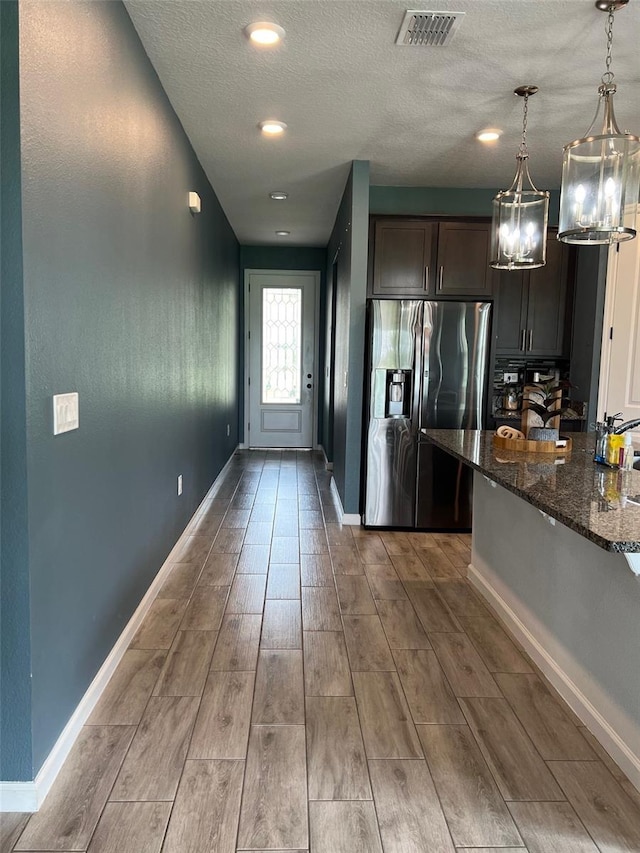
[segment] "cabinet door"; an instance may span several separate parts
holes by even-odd
[[[430,282],[435,273],[433,262],[437,231],[437,223],[406,220],[380,220],[375,223],[374,267],[372,291],[373,295],[394,297],[413,296],[427,296]]]
[[[495,318],[496,354],[505,355],[522,354],[526,345],[527,311],[527,299],[528,287],[525,277],[529,275],[518,271],[494,271],[494,279],[497,296],[495,304]]]
[[[438,242],[438,267],[435,292],[435,296],[489,296],[492,292],[492,278],[489,267],[490,227],[489,223],[475,223],[452,222],[440,224]]]
[[[555,232],[549,234],[547,243],[546,266],[529,272],[528,295],[527,332],[526,353],[537,356],[563,356],[569,248],[556,240]]]

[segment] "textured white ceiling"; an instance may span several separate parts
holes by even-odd
[[[126,6],[145,48],[241,243],[322,246],[327,242],[352,159],[371,160],[371,183],[380,185],[506,188],[512,180],[522,121],[522,100],[511,93],[518,84],[537,84],[541,91],[531,100],[528,136],[532,177],[541,190],[559,187],[563,144],[583,135],[592,120],[605,56],[605,14],[596,10],[593,0],[447,0],[443,3],[410,4],[391,0],[126,0]],[[640,134],[640,0],[633,0],[615,16],[613,68],[619,88],[615,108],[620,126]],[[467,13],[450,45],[442,48],[403,47],[394,44],[406,8],[459,11]],[[255,49],[241,32],[248,22],[267,19],[286,28],[286,40],[275,50]],[[285,138],[264,139],[256,128],[259,120],[276,117],[289,125]],[[485,147],[474,140],[475,130],[496,125],[505,131],[499,143]],[[290,200],[278,203],[267,198],[272,189],[286,189]],[[275,229],[291,230],[289,238],[275,238]]]

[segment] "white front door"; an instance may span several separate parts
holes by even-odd
[[[316,405],[316,295],[319,289],[319,273],[299,271],[248,271],[246,292],[248,327],[247,388],[248,392],[247,443],[251,448],[266,447],[309,448],[313,446]]]

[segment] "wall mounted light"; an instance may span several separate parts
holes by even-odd
[[[269,193],[269,197],[273,200],[286,200],[289,194],[284,191],[273,191]]]
[[[244,31],[250,41],[257,45],[264,46],[273,46],[279,43],[285,37],[285,30],[280,26],[272,22],[266,22],[255,22],[250,24],[245,27]]]
[[[290,231],[284,230],[278,230],[276,231],[275,232],[276,236],[288,236],[290,233]]]
[[[620,131],[614,115],[613,97],[617,89],[611,69],[614,12],[627,6],[628,0],[599,0],[595,4],[598,9],[608,12],[606,69],[598,89],[599,97],[596,115],[584,138],[575,140],[564,146],[558,239],[564,242],[582,245],[609,244],[631,239],[636,236],[635,222],[640,180],[640,137]],[[602,107],[602,124],[598,125]]]
[[[533,269],[543,266],[546,262],[546,239],[549,199],[549,191],[539,191],[532,182],[528,167],[529,154],[526,141],[528,110],[528,99],[538,91],[538,87],[529,85],[516,88],[513,92],[524,99],[522,139],[516,156],[517,168],[513,182],[508,190],[499,192],[493,200],[491,267],[504,270]]]
[[[189,209],[193,215],[201,213],[201,200],[199,195],[195,192],[188,192],[188,203]]]

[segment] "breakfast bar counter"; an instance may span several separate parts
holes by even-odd
[[[473,430],[424,430],[424,437],[478,472],[604,549],[613,552],[640,553],[640,471],[622,472],[593,464],[595,434],[573,433],[571,453],[560,452],[556,454],[495,450],[493,444],[493,432]]]
[[[594,435],[574,433],[571,453],[527,453],[494,449],[492,432],[468,430],[425,430],[423,437],[474,469],[472,555],[467,578],[496,611],[550,681],[640,790],[640,547],[640,471],[620,472],[593,463]]]

